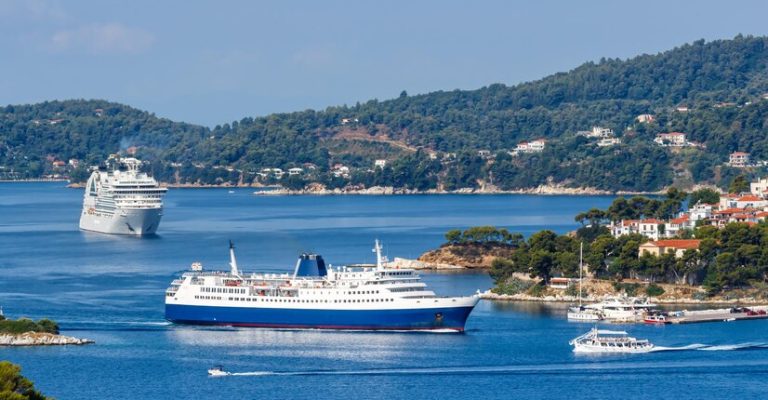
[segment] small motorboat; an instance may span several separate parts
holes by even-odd
[[[653,350],[654,345],[647,340],[643,339],[638,339],[628,336],[627,332],[622,331],[600,330],[595,328],[569,342],[574,348],[573,352],[580,353],[646,353]]]
[[[644,318],[644,322],[648,324],[668,324],[672,322],[667,318],[667,316],[663,314],[650,314],[652,315],[648,315]]]
[[[232,373],[224,371],[222,366],[215,366],[209,369],[208,370],[208,375],[214,377],[218,377],[230,375]]]

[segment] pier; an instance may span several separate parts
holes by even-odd
[[[701,323],[710,322],[727,322],[760,319],[768,319],[768,306],[758,306],[754,307],[738,307],[723,309],[702,310],[669,312],[668,322],[675,324]]]

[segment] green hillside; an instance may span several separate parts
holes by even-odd
[[[762,166],[739,169],[726,166],[730,152],[747,151],[754,160],[768,160],[768,38],[739,36],[731,40],[698,41],[655,55],[644,55],[626,60],[607,59],[583,64],[573,70],[515,86],[496,84],[476,90],[438,92],[383,101],[372,100],[362,104],[244,119],[212,129],[157,118],[152,114],[114,103],[77,100],[0,108],[0,178],[28,178],[56,174],[82,179],[85,168],[112,153],[134,146],[138,156],[151,161],[155,176],[165,181],[183,183],[251,183],[256,180],[297,188],[314,180],[332,187],[384,185],[422,189],[475,187],[491,183],[503,189],[527,188],[549,183],[614,190],[657,190],[670,184],[687,185],[695,181],[725,185],[738,174],[761,174]],[[653,141],[657,133],[682,132],[701,146],[678,148],[663,147]],[[595,140],[575,134],[595,126],[611,128],[621,143],[600,148]],[[305,173],[290,178],[258,177],[262,169],[302,167]],[[548,140],[542,152],[510,154],[520,142],[542,138]],[[351,167],[348,176],[335,176],[330,172],[336,163]],[[53,166],[53,161],[84,160],[79,168]],[[642,114],[653,114],[654,121],[640,124],[635,118]],[[386,168],[373,168],[374,159],[388,159]]]

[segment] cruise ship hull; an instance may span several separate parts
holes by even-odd
[[[80,221],[80,229],[90,231],[111,234],[134,235],[138,236],[155,234],[159,226],[162,215],[162,208],[153,208],[151,209],[137,209],[117,210],[114,215],[83,212]]]
[[[279,308],[207,306],[166,304],[166,319],[172,322],[182,324],[243,326],[254,327],[298,329],[384,330],[422,330],[426,331],[445,330],[463,332],[466,321],[477,300],[465,306],[406,309],[350,310],[293,309]]]

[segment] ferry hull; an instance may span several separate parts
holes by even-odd
[[[172,322],[182,324],[240,326],[255,327],[305,329],[375,330],[447,330],[463,332],[468,317],[474,306],[408,309],[354,310],[333,310],[233,307],[205,306],[166,304],[166,319]]]
[[[90,214],[85,211],[82,213],[80,221],[80,229],[88,231],[111,234],[132,235],[138,236],[155,234],[159,226],[162,215],[162,209],[158,208],[152,209],[138,209],[118,210],[114,215]]]

